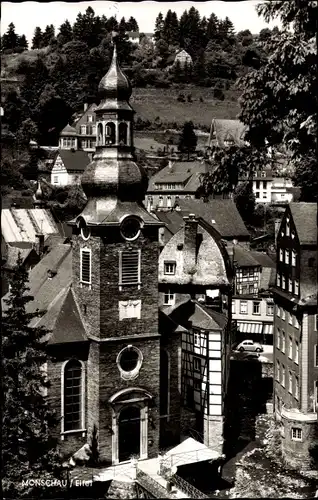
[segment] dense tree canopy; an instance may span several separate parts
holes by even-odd
[[[192,153],[196,150],[197,142],[197,137],[194,130],[194,126],[192,121],[188,121],[190,122],[185,122],[181,133],[180,136],[178,147],[179,151],[188,153],[187,154],[189,160],[190,154],[191,153]]]
[[[45,389],[48,385],[47,375],[43,369],[48,360],[46,349],[46,341],[48,333],[43,327],[29,327],[30,321],[41,314],[27,312],[27,304],[34,299],[28,295],[28,273],[23,267],[20,255],[12,276],[10,294],[5,300],[7,307],[2,318],[2,369],[1,374],[3,387],[2,424],[2,485],[6,498],[39,497],[35,492],[22,486],[21,479],[35,479],[38,473],[38,478],[45,479],[52,479],[61,473],[61,462],[57,451],[56,442],[50,435],[49,431],[56,422],[55,416],[50,409],[45,393]]]
[[[301,199],[305,201],[317,201],[318,186],[317,181],[316,139],[317,133],[316,111],[317,107],[316,92],[317,83],[316,64],[317,51],[316,44],[316,22],[318,10],[317,2],[306,0],[291,0],[266,3],[258,6],[258,12],[268,20],[280,17],[283,27],[283,31],[268,38],[266,43],[268,55],[264,63],[259,69],[250,72],[239,80],[239,85],[242,90],[240,119],[249,126],[248,137],[252,144],[261,148],[266,142],[275,148],[281,144],[290,152],[295,171],[294,179],[296,183],[302,190]]]

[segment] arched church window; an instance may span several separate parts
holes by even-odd
[[[106,124],[105,133],[105,145],[110,145],[115,144],[116,135],[115,130],[115,125],[113,122],[109,122]]]
[[[101,123],[99,123],[98,126],[98,136],[97,134],[98,145],[102,145],[103,139],[103,127]]]
[[[119,144],[126,145],[128,141],[128,127],[126,123],[124,122],[123,122],[119,124]]]
[[[82,428],[82,407],[83,403],[82,399],[83,379],[83,368],[80,361],[73,359],[66,363],[64,370],[64,399],[63,403],[64,425],[64,431],[77,430]]]

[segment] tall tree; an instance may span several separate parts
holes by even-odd
[[[42,31],[40,27],[36,27],[32,41],[32,49],[40,49],[43,45],[43,35]]]
[[[69,21],[67,20],[59,27],[59,32],[57,36],[57,40],[59,45],[63,45],[73,40],[73,32],[72,27]]]
[[[190,153],[191,153],[195,152],[197,144],[197,137],[194,130],[194,126],[192,121],[189,121],[184,123],[182,131],[179,139],[178,150],[182,152],[186,152],[188,156],[188,161],[190,157]]]
[[[3,393],[2,420],[2,485],[6,498],[20,498],[24,496],[39,496],[31,489],[24,489],[21,480],[33,479],[37,476],[43,479],[52,479],[61,475],[61,463],[57,450],[57,443],[50,435],[50,431],[57,421],[49,406],[45,391],[48,386],[47,376],[43,368],[48,361],[46,350],[46,339],[49,332],[42,327],[29,327],[31,322],[40,314],[27,312],[28,303],[34,299],[28,293],[28,274],[22,264],[20,254],[12,276],[10,294],[5,300],[6,308],[2,318],[2,382],[5,389]]]
[[[162,37],[164,25],[164,21],[163,16],[161,12],[160,11],[156,19],[155,23],[154,38],[157,43]]]
[[[25,35],[23,33],[22,35],[18,37],[18,41],[17,45],[18,47],[23,49],[26,50],[28,49],[28,43]]]
[[[135,18],[131,16],[127,22],[126,23],[126,27],[127,31],[139,32],[139,27],[137,22]]]
[[[3,35],[2,40],[2,47],[4,50],[7,49],[12,49],[12,50],[16,48],[18,44],[18,36],[15,32],[15,25],[11,22],[8,27],[8,28],[7,32]]]
[[[208,20],[206,32],[207,34],[207,40],[217,40],[218,38],[218,27],[219,21],[217,17],[214,13],[212,13],[209,18]]]
[[[316,2],[304,0],[292,0],[288,2],[280,1],[262,4],[257,9],[259,14],[264,16],[266,21],[280,18],[283,29],[280,33],[271,37],[267,44],[267,51],[270,55],[262,66],[257,70],[250,72],[240,80],[238,85],[242,90],[240,119],[249,126],[248,136],[251,143],[257,146],[263,146],[266,142],[270,146],[276,147],[282,144],[291,154],[295,172],[295,181],[302,190],[302,201],[316,201],[318,191],[316,169],[316,140],[317,130],[316,111],[317,107],[316,94],[317,77],[316,72],[316,22],[318,11],[318,7]],[[314,181],[313,189],[306,189]]]
[[[163,28],[162,37],[168,44],[169,45],[175,45],[179,43],[179,24],[177,16],[175,12],[173,12],[169,9],[164,20]]]
[[[42,41],[43,46],[46,47],[52,44],[53,39],[54,41],[55,35],[55,29],[53,24],[49,25],[47,25],[43,34]]]
[[[253,218],[255,209],[256,201],[255,195],[253,191],[252,181],[246,181],[248,182],[243,182],[238,185],[235,190],[233,198],[237,208],[241,216],[245,223],[250,224],[253,222]]]

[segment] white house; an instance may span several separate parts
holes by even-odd
[[[127,33],[128,37],[128,41],[132,43],[139,44],[143,36],[146,36],[149,40],[153,42],[154,40],[154,34],[152,33],[143,33],[131,31]],[[142,34],[142,37],[141,36]]]
[[[70,185],[79,184],[81,180],[81,176],[90,161],[90,157],[87,153],[83,151],[67,150],[59,150],[59,151],[53,163],[51,174],[51,184],[55,186],[65,186]]]
[[[278,178],[273,178],[271,186],[271,203],[289,203],[293,201],[293,184],[291,179],[280,177],[276,177]]]

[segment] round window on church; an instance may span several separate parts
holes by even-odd
[[[142,363],[142,354],[140,350],[133,346],[129,345],[120,352],[117,357],[117,365],[122,377],[122,378],[130,380],[137,377]]]
[[[122,237],[127,240],[130,241],[137,239],[140,233],[141,227],[140,221],[137,218],[133,217],[127,217],[122,221],[120,229]]]

